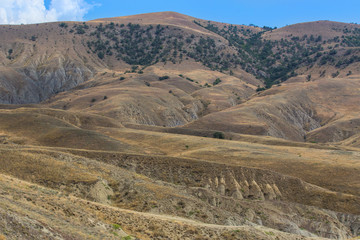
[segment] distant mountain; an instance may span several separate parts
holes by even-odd
[[[282,82],[297,75],[308,75],[319,71],[328,66],[332,68],[332,72],[324,72],[321,76],[330,76],[339,72],[340,76],[348,74],[352,69],[351,65],[360,61],[358,53],[360,29],[357,25],[322,21],[292,25],[279,29],[263,28],[226,24],[202,20],[171,12],[165,12],[115,18],[101,19],[83,23],[69,22],[14,26],[1,26],[1,59],[2,63],[2,103],[19,103],[40,102],[61,91],[68,90],[94,77],[96,73],[106,69],[115,70],[132,69],[132,66],[146,67],[163,63],[179,64],[194,61],[201,63],[206,69],[232,75],[245,71],[259,79],[268,87]]]

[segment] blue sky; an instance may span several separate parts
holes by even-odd
[[[109,17],[122,16],[144,13],[164,11],[175,11],[195,17],[204,19],[236,24],[254,24],[260,26],[275,26],[279,27],[301,22],[321,20],[328,20],[346,22],[353,22],[360,23],[360,0],[344,0],[340,1],[328,0],[231,0],[147,0],[37,0],[1,0],[0,11],[0,24],[8,24],[33,23],[53,21],[78,21]]]
[[[107,0],[87,2],[91,3],[100,3],[101,5],[91,9],[85,17],[87,20],[96,18],[116,16],[121,16],[142,13],[164,11],[174,11],[204,19],[236,24],[253,24],[261,26],[276,26],[281,27],[290,24],[308,21],[325,20],[348,22],[356,22],[360,23],[360,0],[344,0],[340,1],[326,0],[229,0],[180,0],[176,1],[170,0],[133,0],[131,1]]]

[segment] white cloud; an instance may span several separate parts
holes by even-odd
[[[0,24],[25,24],[45,22],[54,21],[64,20],[71,21],[82,21],[84,16],[92,6],[87,4],[85,0],[51,0],[49,9],[46,9],[45,5],[44,0],[1,0],[0,9]]]

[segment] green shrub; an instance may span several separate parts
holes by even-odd
[[[222,82],[223,81],[219,78],[218,78],[213,82],[213,86],[214,86]]]
[[[103,52],[99,52],[98,55],[99,58],[102,59],[104,58],[104,53]]]
[[[59,27],[63,28],[67,28],[69,26],[65,23],[63,22],[59,24]]]
[[[333,51],[332,49],[329,53],[329,55],[336,55],[337,51],[333,49]]]
[[[213,135],[214,138],[223,139],[225,139],[225,137],[224,133],[220,132],[215,132]]]
[[[169,79],[169,76],[161,76],[163,77],[159,77],[160,82],[161,81],[164,80]]]
[[[121,229],[121,226],[118,224],[114,224],[112,225],[115,230]]]
[[[132,71],[131,72],[135,73],[139,66],[132,66]]]
[[[338,76],[339,75],[339,71],[338,71],[334,73],[332,73],[332,77],[334,78]]]

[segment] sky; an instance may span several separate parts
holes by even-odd
[[[25,24],[55,21],[85,21],[100,18],[123,16],[152,12],[167,11],[173,11],[203,19],[229,23],[234,24],[253,24],[260,26],[280,27],[296,23],[321,20],[327,20],[351,23],[353,22],[360,23],[360,0],[251,0],[151,0],[82,0],[0,0],[0,24]]]

